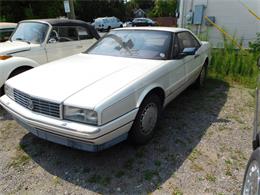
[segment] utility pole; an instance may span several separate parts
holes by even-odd
[[[76,19],[75,15],[74,6],[74,0],[69,0],[70,10],[70,11],[69,15],[70,13],[69,18],[72,19]]]
[[[64,7],[65,13],[66,13],[68,18],[71,19],[76,19],[75,15],[74,6],[74,0],[64,0]]]

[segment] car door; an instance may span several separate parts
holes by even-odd
[[[178,39],[176,35],[174,33],[173,35],[173,39],[171,47],[172,53],[171,51],[168,69],[169,71],[169,86],[168,95],[171,96],[170,99],[174,98],[175,96],[179,94],[180,91],[184,88],[185,88],[186,76],[186,68],[185,63],[186,59],[181,57],[180,56],[180,48]]]
[[[191,33],[187,31],[184,31],[182,32],[177,33],[177,37],[179,42],[180,50],[181,53],[182,51],[183,53],[184,49],[191,48],[195,48],[196,50],[195,54],[193,55],[188,55],[183,57],[183,61],[185,65],[186,75],[186,80],[189,82],[195,81],[193,80],[196,79],[200,72],[203,64],[202,54],[201,56],[200,53],[199,49],[201,45]]]
[[[78,31],[76,26],[59,26],[57,27],[53,27],[53,28],[46,45],[46,49],[48,60],[49,62],[55,60],[69,56],[76,54],[81,52],[83,47],[80,40],[79,41]]]

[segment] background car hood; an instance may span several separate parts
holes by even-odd
[[[30,50],[31,47],[30,46],[28,43],[20,41],[16,41],[10,42],[12,41],[5,41],[7,42],[0,43],[0,55],[4,55],[16,52],[18,52]]]
[[[97,55],[79,54],[70,57],[55,61],[28,71],[8,80],[7,84],[32,96],[60,103],[75,96],[83,91],[88,91],[89,88],[91,92],[84,96],[85,107],[93,107],[101,100],[112,94],[127,84],[149,71],[162,62],[159,60],[148,60],[114,57]]]

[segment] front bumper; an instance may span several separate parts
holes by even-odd
[[[56,143],[79,149],[93,152],[102,150],[120,142],[127,138],[128,131],[129,131],[132,125],[138,110],[138,108],[102,126],[94,126],[83,124],[78,123],[50,117],[35,113],[23,107],[5,95],[0,98],[0,103],[13,117],[16,121],[29,131],[39,137]]]

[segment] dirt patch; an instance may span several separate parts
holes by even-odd
[[[147,193],[162,194],[199,194],[203,193],[226,194],[236,194],[240,192],[242,180],[246,163],[251,151],[252,124],[254,109],[254,99],[252,90],[239,87],[229,87],[226,83],[215,80],[209,80],[206,88],[202,90],[188,89],[171,103],[166,108],[161,119],[157,132],[153,140],[145,146],[139,147],[133,146],[126,141],[107,150],[97,153],[90,153],[69,148],[42,140],[28,133],[9,117],[4,111],[0,111],[0,192],[4,193],[71,194],[91,194],[95,193],[108,194],[143,194]]]

